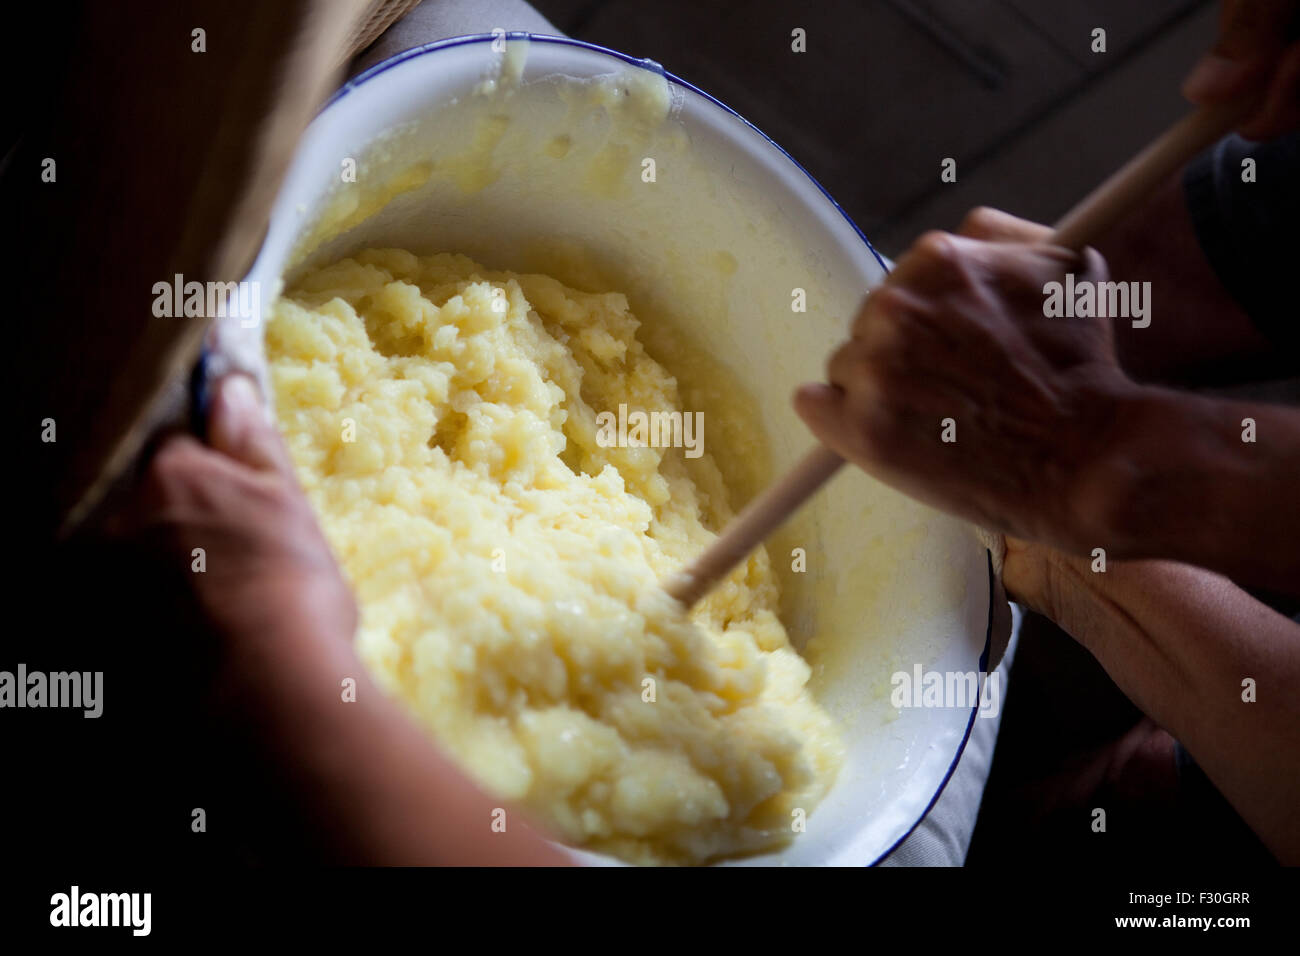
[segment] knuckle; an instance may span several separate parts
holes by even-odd
[[[875,363],[857,343],[852,343],[837,351],[827,364],[827,380],[849,393],[858,393],[872,388],[874,378],[878,374]]]
[[[1109,279],[1109,268],[1106,260],[1099,251],[1090,247],[1083,252],[1084,271],[1092,281],[1105,281]]]
[[[878,376],[883,379],[896,374],[905,374],[915,364],[917,349],[913,336],[899,327],[880,329],[878,336],[870,345],[869,353]]]
[[[896,285],[885,284],[872,293],[872,303],[875,310],[881,316],[892,319],[896,319],[912,310],[912,300],[905,290]]]
[[[916,244],[916,249],[925,259],[942,264],[951,264],[959,260],[960,254],[956,237],[949,233],[937,230],[933,230],[922,235]]]
[[[244,493],[258,508],[272,514],[279,514],[292,521],[299,521],[303,518],[304,512],[309,513],[305,497],[294,493],[290,485],[274,473],[251,475]]]
[[[832,354],[826,365],[826,379],[831,384],[844,389],[856,376],[856,371],[859,361],[855,350],[851,351],[849,346],[844,346]]]
[[[876,421],[880,417],[888,414],[892,374],[889,369],[878,365],[872,365],[862,369],[853,392],[853,400],[859,416],[864,420]]]

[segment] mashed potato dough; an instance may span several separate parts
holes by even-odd
[[[809,671],[776,616],[777,587],[767,556],[760,550],[689,615],[664,594],[658,582],[693,558],[731,514],[726,487],[711,455],[687,459],[681,448],[601,447],[596,416],[621,405],[647,412],[681,410],[675,379],[637,342],[638,322],[620,293],[581,293],[545,276],[490,271],[461,256],[374,249],[308,273],[276,304],[266,337],[279,418],[301,478],[363,607],[358,650],[372,672],[484,787],[522,806],[568,843],[642,863],[693,863],[781,847],[832,783],[843,755],[835,727],[807,690]]]

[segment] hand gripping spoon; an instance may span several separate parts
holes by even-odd
[[[1056,224],[1049,244],[1079,251],[1106,232],[1150,195],[1184,164],[1238,125],[1249,110],[1241,102],[1199,109],[1180,120],[1081,201]],[[801,461],[753,500],[720,534],[694,563],[665,582],[665,591],[689,608],[710,591],[723,577],[808,500],[845,463],[843,457],[821,445],[806,454]]]

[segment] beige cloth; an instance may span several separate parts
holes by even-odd
[[[368,49],[355,59],[349,71],[351,77],[382,61],[414,47],[454,36],[491,33],[494,29],[560,36],[564,35],[552,23],[523,0],[425,0],[392,26]]]

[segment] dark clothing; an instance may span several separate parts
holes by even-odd
[[[1272,343],[1293,353],[1300,344],[1300,324],[1294,287],[1300,256],[1300,134],[1292,134],[1267,143],[1254,143],[1233,135],[1221,141],[1188,166],[1184,181],[1187,204],[1200,245],[1225,288]],[[1247,168],[1246,160],[1253,160],[1253,168]]]

